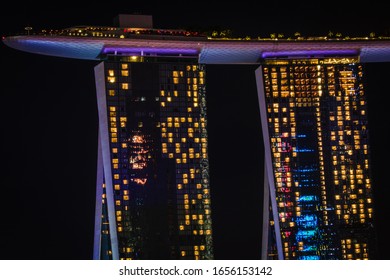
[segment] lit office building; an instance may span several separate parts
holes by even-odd
[[[373,224],[373,213],[366,103],[363,76],[363,67],[358,62],[358,57],[336,57],[332,58],[298,59],[266,59],[262,67],[257,70],[258,91],[265,146],[266,183],[270,188],[271,199],[264,202],[272,209],[270,213],[270,225],[264,224],[264,232],[263,247],[269,247],[268,252],[263,250],[264,258],[272,258],[283,255],[283,259],[368,259],[375,247],[371,243],[374,237]],[[273,229],[267,236],[269,226]],[[267,217],[269,211],[263,211]]]

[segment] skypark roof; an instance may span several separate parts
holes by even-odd
[[[208,64],[257,64],[266,58],[309,57],[354,56],[360,55],[360,62],[390,62],[390,39],[354,39],[312,40],[308,39],[290,40],[244,40],[200,38],[159,36],[148,36],[125,38],[114,38],[82,36],[44,35],[22,35],[2,38],[5,44],[12,48],[27,52],[60,57],[91,60],[99,60],[106,55],[114,54],[118,55],[153,56],[183,56],[198,57],[199,63]]]

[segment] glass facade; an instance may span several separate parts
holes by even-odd
[[[375,250],[373,220],[373,204],[370,171],[369,145],[367,121],[367,106],[364,86],[363,67],[355,57],[336,58],[300,59],[269,59],[257,70],[260,110],[264,111],[262,115],[262,122],[266,156],[266,168],[268,172],[268,184],[271,200],[268,206],[271,210],[269,227],[262,227],[272,231],[263,236],[268,244],[268,258],[308,260],[329,259],[370,259]]]
[[[97,188],[97,216],[102,214],[95,230],[95,246],[94,259],[212,259],[213,255],[207,136],[206,100],[205,93],[205,67],[192,58],[166,58],[124,57],[112,56],[99,64],[95,69],[99,114],[99,135],[101,159],[102,163]]]

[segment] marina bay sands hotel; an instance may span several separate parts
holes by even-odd
[[[263,190],[263,219],[256,222],[262,225],[262,259],[297,260],[325,260],[371,259],[375,248],[374,202],[373,198],[367,111],[364,63],[390,61],[390,38],[330,38],[321,37],[288,39],[261,39],[243,40],[226,38],[214,39],[196,32],[153,28],[152,17],[147,15],[118,15],[116,27],[84,26],[5,37],[2,41],[11,48],[38,54],[98,61],[94,68],[99,122],[94,259],[214,259],[211,188],[222,188],[209,182],[209,164],[206,105],[207,64],[246,64],[259,65],[255,73],[263,139],[264,155],[264,184],[257,187]]]

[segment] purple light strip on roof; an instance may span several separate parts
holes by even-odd
[[[262,54],[262,58],[279,57],[299,57],[318,56],[330,56],[334,55],[337,56],[341,55],[346,56],[355,56],[359,55],[359,51],[357,50],[352,50],[348,49],[350,50],[311,50],[293,51],[289,51],[263,52]]]
[[[165,55],[198,55],[199,51],[195,49],[173,48],[148,48],[138,47],[140,48],[134,47],[105,47],[102,51],[103,54],[117,54],[115,53],[121,54],[142,55],[154,54]]]

